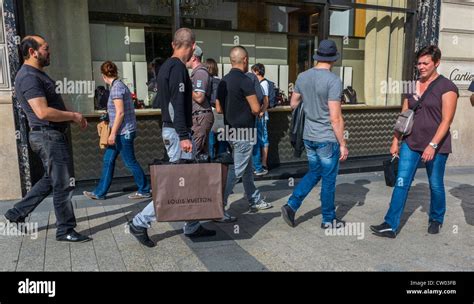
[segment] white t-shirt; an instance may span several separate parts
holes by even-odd
[[[269,94],[269,84],[267,80],[265,79],[260,83],[264,97],[267,96],[268,98]],[[268,120],[269,120],[269,117],[268,112],[265,112],[265,119]]]
[[[263,93],[264,96],[269,96],[269,84],[267,80],[264,80],[260,83]]]

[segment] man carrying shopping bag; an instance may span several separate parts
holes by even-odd
[[[157,79],[159,87],[158,96],[162,111],[163,126],[162,137],[171,163],[176,163],[181,160],[190,160],[194,158],[193,153],[193,146],[191,137],[192,117],[192,84],[187,70],[185,64],[192,56],[195,48],[195,35],[190,29],[182,28],[176,31],[172,44],[173,50],[173,55],[161,67]],[[156,221],[156,214],[153,200],[138,214],[134,218],[129,224],[129,228],[132,235],[136,237],[139,242],[148,247],[155,247],[154,243],[149,237],[147,231],[153,221]],[[184,234],[188,237],[193,238],[214,236],[216,232],[202,227],[198,221],[187,221],[184,226]]]

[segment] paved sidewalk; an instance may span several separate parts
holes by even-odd
[[[243,197],[242,184],[238,185],[230,199],[230,213],[240,218],[236,224],[221,224],[207,223],[206,226],[217,230],[217,237],[198,241],[192,241],[183,236],[181,223],[155,223],[150,231],[152,238],[158,245],[151,249],[141,246],[128,232],[126,224],[148,202],[135,202],[127,199],[127,193],[111,193],[111,198],[106,201],[90,201],[79,195],[74,196],[75,211],[78,222],[77,230],[93,235],[93,242],[81,244],[68,244],[55,241],[55,218],[50,197],[29,217],[29,222],[39,224],[38,236],[22,236],[0,235],[0,271],[474,271],[474,168],[449,168],[446,176],[447,198],[447,215],[441,234],[432,236],[427,234],[429,202],[429,190],[425,170],[419,169],[406,206],[401,232],[395,240],[375,237],[369,231],[369,225],[381,223],[387,209],[392,189],[385,186],[382,173],[361,173],[338,176],[336,199],[338,216],[363,228],[362,234],[347,236],[328,236],[320,227],[321,219],[319,195],[321,188],[315,188],[297,214],[297,227],[291,229],[281,218],[280,207],[285,204],[293,188],[287,180],[260,181],[256,183],[275,208],[253,214],[247,212],[247,204]],[[4,213],[15,202],[0,202],[0,213]],[[0,215],[0,225],[5,225],[5,219]],[[114,185],[114,189],[121,189],[122,185]]]

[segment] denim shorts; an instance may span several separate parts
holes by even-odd
[[[267,147],[269,146],[268,132],[267,123],[267,119],[264,117],[260,118],[256,118],[257,137],[257,141],[260,146]]]

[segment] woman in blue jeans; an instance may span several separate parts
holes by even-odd
[[[102,64],[101,69],[102,76],[104,80],[110,87],[110,94],[107,106],[109,121],[110,135],[108,139],[108,146],[104,154],[102,174],[98,185],[93,192],[86,192],[82,193],[89,199],[105,199],[108,191],[112,182],[115,166],[115,162],[119,154],[120,154],[127,168],[132,172],[135,181],[138,187],[138,192],[129,196],[130,199],[139,199],[151,197],[149,184],[146,177],[135,156],[134,149],[134,143],[137,126],[134,105],[132,99],[130,90],[122,81],[118,79],[118,68],[113,62],[107,61]]]
[[[402,111],[415,108],[419,98],[425,94],[420,105],[415,111],[414,124],[410,134],[402,139],[399,134],[395,134],[390,151],[392,155],[400,157],[396,184],[393,193],[389,209],[382,224],[370,227],[376,236],[395,238],[398,232],[401,218],[412,182],[421,161],[425,164],[430,186],[431,198],[429,217],[428,234],[438,234],[443,223],[446,209],[446,198],[444,184],[445,168],[449,153],[452,153],[450,127],[454,118],[457,104],[458,90],[454,83],[436,72],[441,60],[441,52],[437,46],[429,46],[420,50],[417,55],[417,65],[420,76],[415,94],[408,94],[404,102]],[[398,144],[402,141],[400,149]]]

